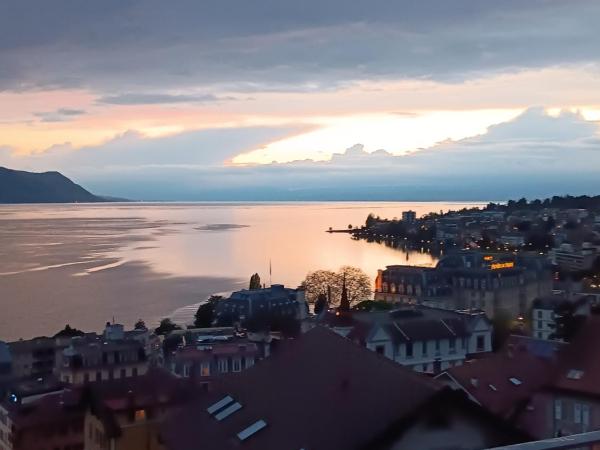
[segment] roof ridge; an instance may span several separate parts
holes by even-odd
[[[411,341],[410,337],[404,332],[397,322],[394,321],[393,323],[394,325],[403,336],[409,341]]]
[[[456,332],[443,320],[445,319],[440,319],[440,320],[445,326],[452,334],[454,336],[456,336]]]

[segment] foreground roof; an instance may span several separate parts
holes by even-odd
[[[217,389],[187,407],[164,425],[160,436],[169,450],[197,450],[199,441],[205,450],[234,448],[261,449],[272,448],[343,449],[364,445],[376,436],[385,432],[391,424],[408,416],[442,390],[440,383],[405,368],[375,353],[356,345],[326,328],[316,327],[298,339],[280,347],[278,353],[240,374],[225,377]],[[218,420],[217,414],[226,410],[231,406],[231,414]],[[229,406],[209,409],[221,401]]]

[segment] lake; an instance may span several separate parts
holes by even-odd
[[[55,333],[66,324],[87,330],[100,330],[105,322],[113,319],[130,327],[140,317],[153,326],[162,317],[169,316],[182,323],[190,320],[198,304],[214,293],[226,293],[246,286],[251,275],[258,271],[263,283],[278,283],[296,287],[309,271],[320,269],[336,270],[343,265],[358,266],[374,278],[378,269],[393,264],[431,265],[436,262],[429,254],[416,251],[408,254],[379,244],[353,240],[345,233],[326,233],[326,229],[362,225],[370,212],[386,218],[399,217],[404,210],[413,209],[417,214],[479,205],[474,203],[408,202],[374,202],[270,203],[128,203],[41,205],[0,205],[0,339],[9,340]]]

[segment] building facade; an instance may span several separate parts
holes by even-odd
[[[486,254],[476,251],[463,251],[451,254],[441,259],[435,268],[395,265],[379,271],[375,282],[375,299],[394,303],[425,304],[441,308],[457,310],[482,310],[491,320],[498,314],[506,314],[514,318],[525,315],[529,310],[534,299],[552,293],[552,277],[550,265],[546,259],[539,256],[521,255],[498,255]]]
[[[478,354],[492,352],[492,326],[484,313],[462,313],[440,309],[420,306],[393,311],[365,312],[351,313],[351,322],[336,323],[336,317],[331,318],[330,325],[336,332],[363,346],[415,371],[433,374],[461,364]]]

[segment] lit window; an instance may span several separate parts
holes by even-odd
[[[140,409],[135,411],[135,415],[134,417],[136,422],[146,420],[146,412],[144,409]]]

